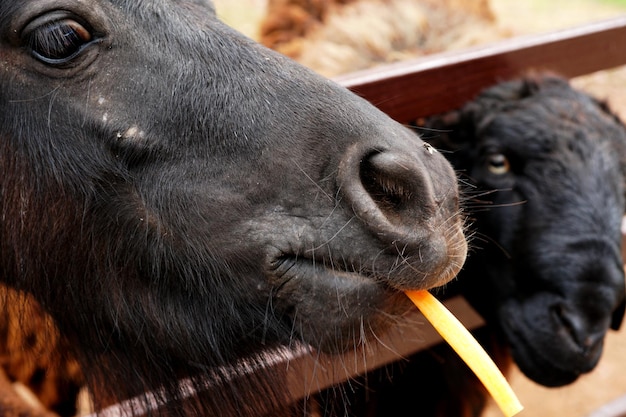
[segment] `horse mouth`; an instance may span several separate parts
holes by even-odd
[[[291,337],[297,337],[300,341],[324,352],[333,353],[342,352],[360,345],[364,338],[360,333],[364,328],[368,332],[381,328],[381,323],[392,316],[406,312],[406,305],[400,310],[402,304],[391,300],[402,294],[390,288],[379,280],[357,272],[358,268],[348,267],[341,269],[336,265],[324,265],[323,261],[316,261],[293,256],[283,256],[274,263],[274,278],[281,282],[274,287],[271,302],[276,314],[288,321],[293,333]]]
[[[387,288],[383,280],[377,278],[370,272],[365,271],[362,267],[350,263],[321,258],[307,258],[295,255],[280,255],[271,264],[271,280],[278,283],[274,292],[276,297],[286,297],[295,293],[317,297],[324,295],[355,293],[356,297],[362,296],[364,289],[375,289]]]
[[[277,286],[277,292],[284,291],[283,287],[292,285],[296,282],[307,281],[316,283],[318,286],[329,285],[340,290],[354,287],[370,287],[373,283],[377,287],[383,287],[390,290],[402,291],[420,289],[428,289],[446,284],[456,276],[464,264],[467,253],[467,243],[461,227],[457,233],[431,240],[430,245],[415,249],[411,249],[412,255],[408,255],[407,247],[391,245],[386,251],[380,251],[377,257],[369,261],[354,259],[344,256],[335,257],[329,256],[311,256],[292,253],[281,253],[269,262],[270,281]],[[425,256],[430,259],[425,262]]]
[[[345,258],[311,257],[283,253],[272,260],[267,274],[272,286],[271,303],[275,315],[288,322],[293,334],[303,342],[325,352],[336,353],[355,348],[370,339],[375,339],[378,331],[382,332],[413,307],[398,286],[398,280],[407,282],[399,284],[412,288],[429,288],[437,284],[447,282],[455,276],[462,263],[446,261],[435,271],[428,272],[434,276],[422,277],[409,266],[404,271],[396,272],[387,263],[392,257],[372,261],[367,264]],[[397,273],[400,278],[389,278]]]

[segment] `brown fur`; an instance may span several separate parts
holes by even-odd
[[[4,286],[0,286],[0,298],[4,305],[0,315],[0,368],[4,371],[3,375],[8,381],[21,383],[31,390],[45,408],[65,417],[76,414],[77,395],[83,382],[81,373],[77,362],[69,356],[68,348],[60,338],[52,320],[31,297],[16,292]]]
[[[33,405],[24,400],[15,390],[12,383],[4,372],[0,371],[0,415],[4,417],[58,417],[57,415]]]
[[[462,1],[458,0],[293,0],[269,0],[267,14],[260,27],[260,39],[263,44],[293,58],[303,64],[326,76],[334,76],[371,67],[379,64],[403,60],[437,52],[462,48],[503,38],[512,34],[498,26],[487,0]]]

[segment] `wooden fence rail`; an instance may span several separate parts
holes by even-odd
[[[516,77],[528,71],[552,71],[569,78],[588,74],[626,64],[626,15],[573,28],[544,34],[512,38],[485,46],[459,51],[437,54],[422,58],[346,75],[335,80],[368,100],[395,119],[404,123],[422,117],[444,112],[458,107],[475,96],[480,90],[499,81]]]

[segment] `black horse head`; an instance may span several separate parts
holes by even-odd
[[[33,295],[55,319],[63,336],[71,340],[99,405],[164,385],[171,395],[178,393],[177,377],[215,375],[217,370],[277,345],[300,342],[333,352],[357,345],[409,307],[401,290],[435,287],[450,280],[462,266],[466,251],[454,172],[443,156],[425,151],[422,140],[352,93],[229,29],[217,19],[212,4],[199,0],[29,0],[0,3],[0,281]],[[233,389],[200,407],[240,415],[241,396]]]

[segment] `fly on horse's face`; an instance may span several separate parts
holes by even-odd
[[[238,34],[217,20],[212,4],[199,0],[29,0],[0,3],[0,280],[33,295],[56,320],[62,334],[73,342],[99,404],[163,385],[175,395],[177,377],[199,375],[280,344],[303,342],[333,352],[356,346],[409,307],[400,291],[433,287],[447,282],[459,271],[466,254],[455,174],[446,160],[410,132],[352,93]]]

